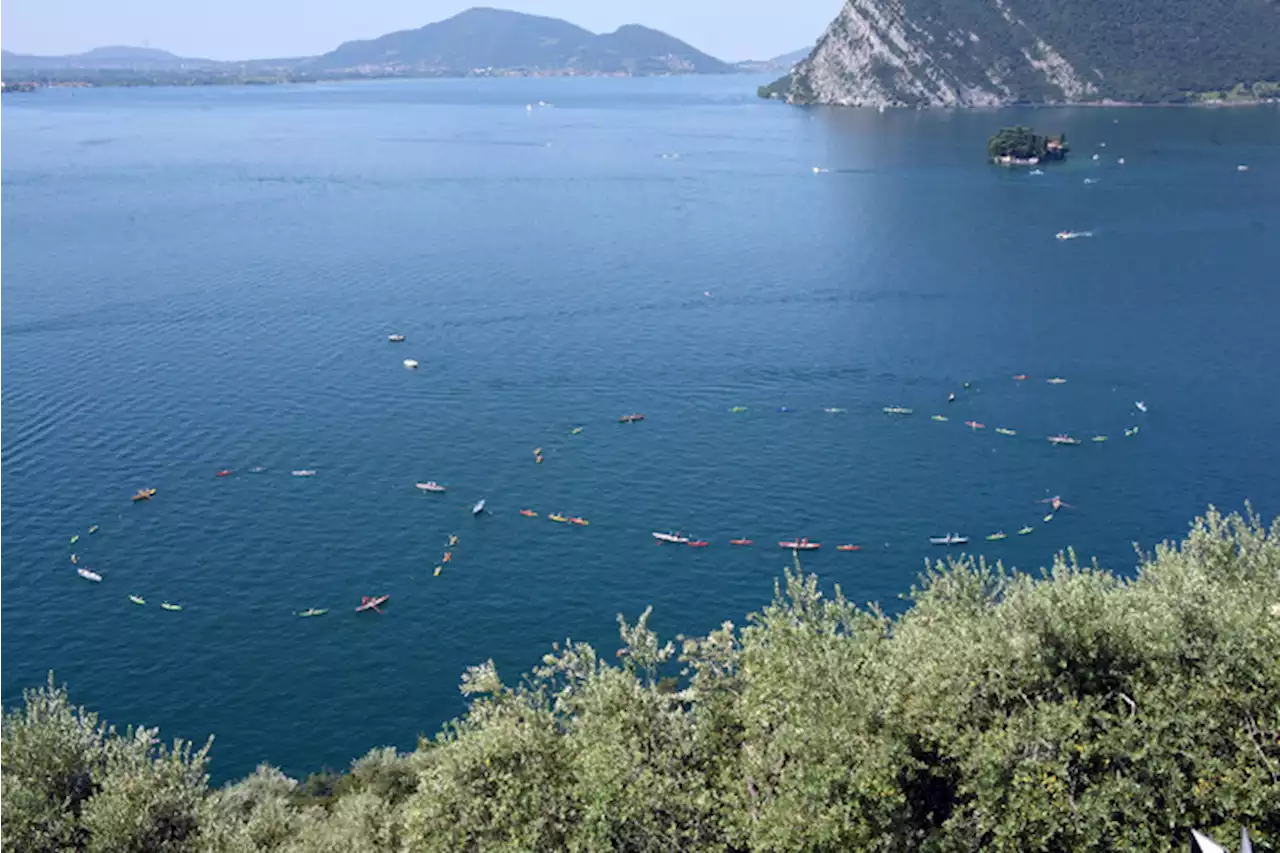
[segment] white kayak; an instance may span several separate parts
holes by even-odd
[[[472,513],[477,516],[485,511],[486,501],[485,499],[481,499],[472,507]]]
[[[969,543],[969,538],[956,533],[954,534],[948,534],[942,537],[930,537],[931,544],[948,546],[951,545],[960,545]]]

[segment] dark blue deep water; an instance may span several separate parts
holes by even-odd
[[[1034,571],[1066,546],[1119,571],[1133,570],[1135,549],[1179,536],[1206,505],[1280,512],[1280,118],[1275,110],[1076,110],[940,113],[803,110],[755,99],[753,78],[395,82],[301,87],[61,91],[5,96],[3,120],[3,700],[10,705],[51,670],[112,722],[158,724],[167,736],[215,736],[214,773],[224,780],[269,760],[294,773],[345,763],[376,744],[409,745],[463,708],[457,685],[464,666],[492,657],[511,679],[566,635],[615,649],[615,615],[655,605],[654,625],[667,634],[703,631],[764,605],[786,560],[776,540],[801,534],[824,544],[805,564],[858,600],[897,604],[931,556],[928,535],[954,529],[974,536],[974,551]],[[1014,121],[1069,134],[1073,158],[1038,177],[984,165],[985,138]],[[708,549],[657,547],[648,534],[674,527],[712,540]],[[385,615],[353,613],[363,594],[391,594]],[[1057,493],[1074,506],[1045,524],[1039,499]],[[1053,448],[1044,438],[1062,430],[1086,439],[1083,447]],[[1035,534],[988,544],[984,535],[1026,524]],[[96,586],[75,575],[71,552],[106,578]],[[461,539],[439,577],[432,574],[450,532]],[[588,517],[589,528],[549,523],[553,511]],[[416,491],[425,478],[449,484],[444,497]],[[483,495],[493,515],[473,520],[468,508]],[[128,500],[143,485],[159,489],[150,504]],[[308,606],[331,608],[323,619],[293,617]],[[909,418],[881,414],[894,403],[916,409]],[[750,550],[726,544],[740,534],[758,541]],[[1058,242],[1063,228],[1094,235]]]

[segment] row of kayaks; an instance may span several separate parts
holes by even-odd
[[[576,516],[567,516],[561,513],[553,513],[546,516],[550,521],[561,523],[569,523],[581,526],[589,526],[591,522],[584,518]],[[519,511],[522,516],[529,517],[538,517],[538,513],[532,509],[526,508]]]
[[[709,547],[710,541],[697,539],[679,532],[665,532],[655,531],[651,535],[659,543],[685,545],[693,547]],[[786,550],[799,551],[810,551],[817,550],[821,547],[820,543],[814,542],[802,537],[798,539],[778,541],[778,546]],[[736,546],[751,546],[755,544],[753,539],[745,538],[735,538],[730,540],[730,544]],[[861,550],[861,545],[844,544],[836,547],[837,551],[856,551]]]
[[[930,543],[934,545],[947,546],[963,545],[970,543],[970,538],[957,533],[950,533],[939,537],[930,537]],[[1009,537],[1004,531],[998,531],[985,537],[987,541],[1000,541]],[[1034,532],[1034,528],[1025,526],[1017,531],[1019,535],[1028,535]]]

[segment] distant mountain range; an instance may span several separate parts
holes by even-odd
[[[726,74],[738,69],[662,32],[632,23],[611,33],[597,34],[562,20],[491,8],[473,8],[447,19],[416,29],[390,33],[374,39],[346,42],[330,52],[314,57],[226,62],[185,58],[150,48],[106,47],[71,56],[30,56],[4,51],[2,66],[6,78],[18,79],[25,73],[68,79],[92,72],[107,82],[156,75],[141,82],[174,82],[173,78],[228,78],[275,75],[291,79],[327,79],[349,77],[501,75],[511,74],[574,75]]]
[[[788,72],[797,64],[809,56],[813,48],[809,47],[787,53],[765,60],[746,60],[736,63],[736,67],[742,71],[761,72]]]

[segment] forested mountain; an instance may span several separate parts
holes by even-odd
[[[799,103],[911,106],[982,106],[1016,102],[1100,101],[1171,102],[1261,82],[1280,83],[1280,5],[1272,0],[1163,0],[1159,3],[1113,0],[849,0],[821,38],[814,55],[761,93]]]
[[[490,8],[475,8],[418,29],[391,33],[372,40],[347,43],[302,65],[311,71],[347,71],[380,69],[396,73],[465,74],[479,69],[570,70],[586,73],[622,73],[645,74],[674,72],[723,73],[732,67],[664,33],[637,25],[627,25],[612,33],[597,35],[562,20]]]

